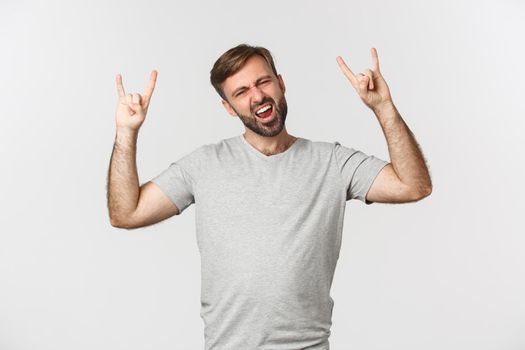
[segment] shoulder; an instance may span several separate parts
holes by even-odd
[[[206,158],[211,156],[233,146],[235,142],[235,137],[230,137],[232,138],[222,139],[215,142],[207,143],[200,146],[185,154],[181,159],[183,158],[195,160],[206,160]]]
[[[331,154],[329,155],[336,153],[336,157],[342,153],[348,153],[348,152],[352,153],[356,151],[352,148],[343,146],[339,141],[316,141],[302,138],[307,148],[312,152],[319,153],[324,155]]]
[[[204,167],[209,169],[210,167],[224,162],[238,154],[239,141],[234,137],[229,137],[231,138],[222,139],[212,142],[204,144],[198,147],[184,156],[181,160],[185,165],[189,165],[193,168],[202,168]]]
[[[336,158],[341,159],[345,159],[358,154],[362,152],[352,147],[343,145],[342,143],[338,141],[334,141],[332,144],[332,150]]]
[[[310,148],[314,150],[323,150],[329,148],[330,148],[331,142],[314,140],[302,137],[299,137],[299,138],[305,146]]]
[[[208,143],[202,146],[196,150],[198,155],[206,161],[210,161],[214,159],[224,159],[224,157],[235,153],[235,150],[241,145],[237,136],[227,138],[218,140],[214,142]]]

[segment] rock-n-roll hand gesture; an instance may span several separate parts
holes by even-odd
[[[364,73],[360,73],[356,76],[348,66],[346,65],[341,56],[337,56],[336,60],[342,71],[356,90],[363,102],[371,109],[375,111],[386,103],[393,103],[388,86],[380,71],[378,56],[375,48],[371,48],[371,52],[373,67],[372,69],[366,69]]]
[[[118,73],[116,77],[116,82],[119,99],[116,115],[116,120],[117,128],[124,128],[134,130],[138,130],[141,126],[145,118],[155,86],[157,75],[157,71],[153,70],[150,75],[150,79],[147,86],[145,93],[141,95],[137,93],[130,93],[126,94],[122,82],[122,76]]]

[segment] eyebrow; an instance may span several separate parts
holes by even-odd
[[[269,78],[271,79],[272,77],[269,75],[265,75],[261,77],[260,77],[256,80],[255,84],[257,84],[262,80]],[[235,96],[236,94],[236,93],[245,88],[247,88],[246,86],[243,86],[239,87],[232,92],[232,96]]]

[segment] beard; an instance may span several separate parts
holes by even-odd
[[[265,98],[260,104],[253,109],[254,111],[252,115],[248,116],[240,114],[232,107],[241,120],[244,125],[255,133],[261,136],[270,137],[276,136],[283,130],[287,114],[287,103],[284,94],[277,104],[271,97]],[[273,108],[275,108],[275,117],[270,123],[261,123],[255,116],[255,110],[266,103],[271,103]]]

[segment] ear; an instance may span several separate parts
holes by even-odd
[[[284,95],[286,88],[284,83],[284,79],[283,81],[281,74],[278,74],[278,78],[279,84]]]
[[[224,100],[222,100],[222,103],[227,112],[232,116],[237,116],[237,115],[231,106],[228,101]]]

